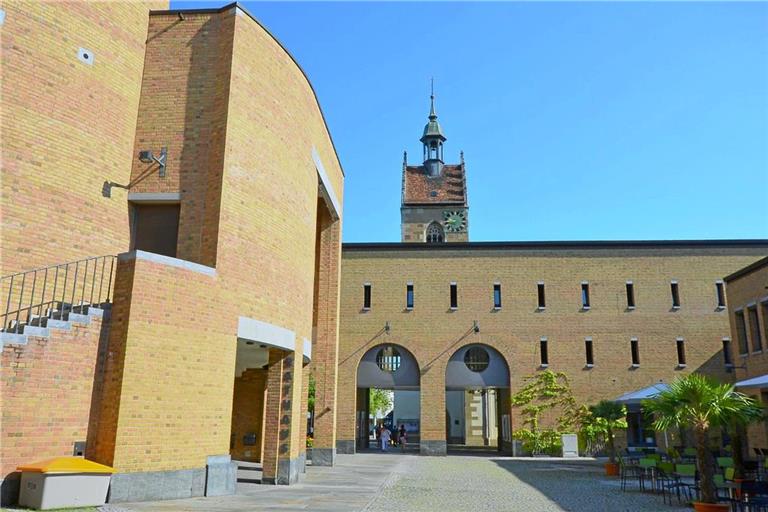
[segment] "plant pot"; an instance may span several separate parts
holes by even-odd
[[[620,471],[618,470],[620,469],[619,464],[615,463],[613,463],[607,462],[609,463],[605,463],[604,468],[605,466],[605,472],[606,476],[619,476]]]
[[[710,503],[694,502],[693,504],[695,512],[728,512],[730,509],[730,505],[723,503],[712,504]]]

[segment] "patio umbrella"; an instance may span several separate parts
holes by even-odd
[[[623,394],[613,401],[629,406],[630,405],[641,405],[644,400],[654,399],[659,393],[669,390],[669,385],[662,383],[658,383],[642,389]],[[668,450],[668,435],[666,429],[664,432],[665,450]]]

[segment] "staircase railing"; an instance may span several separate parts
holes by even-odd
[[[0,298],[6,299],[0,332],[21,333],[24,325],[42,325],[49,319],[64,319],[70,313],[76,312],[85,313],[89,306],[97,307],[111,302],[116,255],[106,255],[20,272],[0,278]]]

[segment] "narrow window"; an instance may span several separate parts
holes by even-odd
[[[635,302],[634,285],[632,281],[627,281],[626,284],[627,308],[628,309],[635,309]]]
[[[747,355],[749,352],[749,350],[746,333],[746,325],[745,321],[744,312],[741,310],[735,312],[735,318],[736,328],[739,350],[739,355]]]
[[[672,301],[672,305],[673,309],[681,308],[680,307],[679,289],[677,281],[673,281],[670,283],[671,289]]]
[[[588,282],[582,282],[581,286],[581,290],[582,308],[586,310],[590,308],[589,286]]]
[[[677,338],[676,341],[678,364],[679,367],[685,367],[686,365],[685,347],[685,343],[683,338]]]
[[[493,287],[493,291],[494,307],[496,309],[500,309],[501,307],[501,286],[499,283],[495,283]]]
[[[721,281],[716,281],[716,287],[717,309],[724,309],[726,305],[725,302],[725,298],[724,283]]]
[[[540,340],[540,363],[541,367],[548,367],[548,353],[547,338],[543,336]]]
[[[371,307],[371,284],[369,283],[365,283],[364,286],[364,300],[363,309],[368,311]]]
[[[763,328],[764,338],[768,340],[768,300],[761,303],[762,320],[763,322]]]
[[[454,282],[450,284],[450,308],[453,309],[457,309],[458,305],[457,292],[457,283]]]
[[[756,306],[748,307],[748,312],[750,332],[750,337],[752,341],[752,346],[753,352],[758,352],[762,351],[762,339],[760,330],[759,325],[758,315]]]
[[[725,336],[722,340],[723,352],[724,363],[726,367],[733,366],[733,362],[731,354],[731,339]]]
[[[631,349],[632,367],[638,367],[640,364],[639,352],[638,339],[633,337],[631,340]]]
[[[545,291],[544,282],[539,282],[537,286],[538,294],[538,308],[541,309],[545,309],[546,305],[545,296]]]
[[[407,285],[406,296],[406,308],[409,309],[413,309],[414,305],[414,287],[412,283],[408,283]]]
[[[585,338],[585,345],[586,367],[590,367],[594,366],[593,345],[592,339],[592,337]]]

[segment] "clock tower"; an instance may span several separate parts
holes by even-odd
[[[464,157],[462,151],[459,164],[444,164],[443,144],[447,140],[438,121],[435,110],[434,95],[432,92],[430,113],[420,141],[423,145],[423,163],[419,165],[408,165],[406,152],[404,153],[403,168],[401,210],[401,242],[424,243],[468,242],[468,209]]]

